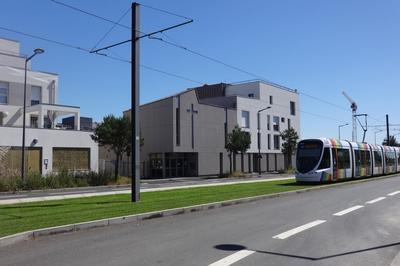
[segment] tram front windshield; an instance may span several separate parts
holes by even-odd
[[[306,173],[314,169],[317,165],[321,157],[322,152],[323,148],[323,144],[322,141],[318,140],[304,140],[299,142],[298,147],[297,153],[296,160],[297,171],[301,173]]]

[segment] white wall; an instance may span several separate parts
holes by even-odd
[[[291,119],[291,125],[300,135],[300,116],[298,108],[299,104],[299,98],[297,93],[274,87],[270,85],[260,82],[256,82],[260,89],[260,99],[240,97],[237,98],[237,120],[242,127],[241,120],[242,110],[250,112],[250,128],[245,130],[251,133],[251,139],[252,141],[251,146],[248,152],[258,152],[257,125],[257,111],[263,109],[271,105],[271,108],[260,113],[261,150],[261,153],[280,153],[280,150],[274,150],[274,135],[279,135],[280,133],[288,128],[288,119]],[[273,117],[277,115],[280,119],[280,132],[273,130]],[[296,104],[296,115],[290,115],[290,101],[294,101]],[[268,149],[267,136],[270,133],[271,143],[271,149]],[[270,115],[270,130],[267,130],[267,115]],[[269,99],[270,94],[273,96],[273,105],[270,104]],[[245,89],[249,85],[254,86],[254,82],[246,84]],[[285,117],[285,122],[281,122],[281,117]],[[239,85],[235,85],[236,89],[239,90]],[[251,88],[252,92],[254,89],[252,86]],[[282,143],[280,139],[280,147]]]
[[[90,167],[92,171],[98,171],[98,144],[93,141],[90,136],[92,132],[65,130],[39,129],[28,128],[26,130],[26,147],[31,146],[32,141],[36,139],[38,140],[37,144],[32,147],[42,147],[42,174],[44,175],[52,171],[52,164],[53,166],[52,155],[53,147],[78,148],[90,148]],[[21,147],[22,139],[22,128],[4,127],[0,127],[0,146],[12,146]],[[48,166],[45,170],[44,161],[46,158],[48,161]]]
[[[260,97],[260,90],[259,81],[254,81],[256,82],[242,83],[244,84],[231,85],[227,87],[225,92],[226,96],[238,96],[249,97],[249,94],[253,94],[255,99],[259,99]]]

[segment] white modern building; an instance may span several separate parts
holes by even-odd
[[[300,135],[299,95],[297,91],[269,82],[256,80],[232,84],[223,83],[192,88],[172,96],[142,105],[140,109],[140,130],[145,143],[141,149],[141,156],[142,174],[146,177],[170,177],[224,174],[230,171],[229,156],[225,148],[227,137],[236,125],[251,134],[251,145],[246,154],[240,154],[233,159],[233,170],[248,172],[259,172],[278,171],[284,169],[285,160],[281,150],[282,146],[280,133],[292,126]],[[259,147],[262,158],[259,164],[258,159]],[[130,118],[130,110],[123,113]],[[258,127],[260,127],[260,138],[258,138]],[[261,118],[258,124],[258,112]]]
[[[54,171],[68,170],[73,171],[98,171],[98,146],[90,137],[91,132],[80,131],[80,107],[59,104],[58,99],[59,91],[57,74],[33,70],[28,60],[27,71],[26,112],[26,136],[25,141],[27,149],[27,170],[44,174]],[[22,161],[21,156],[24,94],[25,56],[20,55],[20,44],[16,41],[5,39],[0,39],[0,174],[18,173]],[[59,126],[59,119],[66,116],[73,116],[75,128],[70,130],[65,130]]]

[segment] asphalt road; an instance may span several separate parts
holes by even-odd
[[[237,265],[390,265],[400,251],[400,176],[386,179],[377,180],[274,198],[251,203],[195,213],[146,221],[139,224],[127,224],[41,238],[37,240],[23,242],[0,249],[0,265],[175,265],[210,265],[214,266]]]

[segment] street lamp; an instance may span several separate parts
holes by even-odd
[[[26,118],[26,97],[27,77],[27,65],[30,60],[35,56],[38,54],[40,54],[44,53],[44,50],[40,48],[36,48],[31,56],[26,58],[25,60],[25,64],[24,85],[24,96],[23,115],[23,124],[22,143],[22,163],[21,170],[22,180],[26,179],[25,178],[25,138]]]
[[[258,110],[257,115],[258,135],[257,133],[258,139],[258,170],[260,176],[261,174],[261,151],[260,153],[261,145],[261,141],[260,124],[260,113],[263,111],[271,108],[271,106]]]
[[[340,131],[341,127],[347,126],[348,124],[347,122],[346,124],[340,125],[338,126],[339,136],[339,141],[341,137],[340,136]]]

